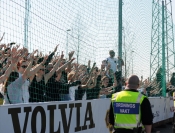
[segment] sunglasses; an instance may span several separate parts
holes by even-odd
[[[45,71],[45,69],[40,69],[41,71]]]
[[[24,65],[22,66],[21,67],[25,69],[26,68],[28,67]]]

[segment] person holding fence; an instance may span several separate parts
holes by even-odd
[[[115,72],[115,75],[117,82],[119,90],[123,89],[122,88],[122,66],[124,66],[124,62],[122,58],[118,56],[119,57],[115,58],[115,54],[114,50],[110,50],[109,52],[110,58],[109,56],[106,60],[108,65],[110,65],[110,67],[109,72],[113,75]]]
[[[144,125],[146,133],[151,133],[152,122],[153,120],[153,116],[150,103],[147,97],[138,92],[137,89],[139,86],[139,80],[138,76],[134,75],[132,75],[128,80],[126,83],[126,87],[123,91],[113,94],[111,99],[111,103],[109,117],[109,123],[114,126],[115,133],[142,133],[142,124]]]
[[[118,60],[119,59],[115,58],[115,52],[112,50],[109,51],[110,58],[109,56],[106,60],[107,65],[110,65],[110,70],[113,72],[111,73],[115,73],[117,70]]]

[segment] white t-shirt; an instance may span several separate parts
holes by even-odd
[[[0,93],[3,94],[4,94],[4,85],[2,84],[0,84]]]
[[[82,100],[86,100],[87,99],[87,95],[85,90],[84,96],[83,94]]]
[[[25,80],[24,84],[22,86],[22,91],[23,99],[24,103],[29,103],[29,89],[28,91],[29,85],[29,81],[27,80]],[[19,77],[20,77],[23,75],[19,73]]]
[[[115,74],[116,70],[117,71],[118,60],[119,59],[115,58],[108,57],[107,59],[107,63],[111,65],[111,68]]]
[[[70,100],[73,100],[74,102],[75,98],[75,90],[78,90],[78,84],[77,86],[73,86],[69,88],[69,92]]]

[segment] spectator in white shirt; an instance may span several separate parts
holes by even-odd
[[[115,52],[112,50],[110,50],[109,53],[110,57],[107,58],[107,64],[110,64],[110,70],[111,68],[114,74],[117,70],[118,60],[118,59],[113,57],[115,57]]]
[[[22,87],[22,95],[23,101],[24,103],[28,103],[29,101],[29,90],[28,92],[29,84],[29,80],[26,79],[23,84]],[[28,62],[24,60],[22,60],[18,62],[17,67],[19,75],[19,77],[21,77],[25,70],[28,66]]]

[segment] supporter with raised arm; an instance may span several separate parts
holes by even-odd
[[[4,93],[5,97],[4,104],[10,104],[23,103],[22,92],[22,86],[27,78],[28,78],[28,74],[30,73],[30,69],[32,66],[33,61],[31,61],[27,68],[22,75],[22,76],[19,77],[18,73],[16,72],[12,72],[9,77],[5,82],[4,89],[5,87]],[[18,60],[18,56],[15,57],[17,58],[12,58],[12,64],[16,64],[16,63]]]
[[[4,84],[3,84],[5,80],[7,80],[10,75],[12,71],[14,66],[15,66],[15,64],[17,61],[19,57],[19,54],[18,56],[14,47],[12,50],[13,54],[14,53],[12,57],[12,63],[10,63],[10,67],[9,65],[7,69],[5,72],[0,78],[0,82],[1,86],[0,91],[0,98],[1,100],[0,105],[4,104],[3,103],[4,93]]]
[[[68,73],[71,71],[71,63],[67,63],[69,64],[65,67],[62,67],[60,70],[60,68],[56,70],[57,77],[59,74],[60,78],[60,81],[63,83],[68,83],[67,78]],[[74,54],[74,51],[70,52],[69,53],[69,62],[71,60]],[[66,61],[64,58],[61,62],[61,65],[60,66],[64,65],[66,62]]]
[[[105,60],[103,61],[102,62],[101,67],[99,75],[103,76],[102,77],[106,75],[108,70],[107,71],[107,66],[105,62],[107,61]]]
[[[92,77],[91,82],[91,83],[88,87],[88,88],[86,92],[87,92],[87,99],[97,99],[99,94],[100,89],[100,85],[99,84],[101,80],[101,76],[97,74],[99,73],[95,70]]]
[[[61,81],[60,80],[62,71],[64,71],[67,66],[72,63],[72,61],[76,58],[74,58],[70,60],[66,63],[58,68],[57,69],[57,74],[55,79],[52,83],[52,84],[49,85],[49,88],[47,85],[47,94],[50,98],[50,101],[61,101],[65,100],[63,96],[64,95],[66,94],[67,96],[69,93],[69,88],[71,85],[72,84],[65,83]],[[61,59],[63,59],[63,55],[64,56],[62,52]]]
[[[78,78],[79,74],[81,68],[77,66],[79,65],[77,64],[73,65],[75,66],[75,69],[71,71],[68,75],[68,83],[72,85],[69,87],[69,96],[70,100],[75,100],[75,93],[76,93],[78,89],[81,84],[81,82]]]
[[[57,87],[54,85],[55,79],[57,75],[56,72],[55,72],[48,81],[46,87],[47,94],[46,94],[48,98],[47,100],[50,101],[55,101],[55,97],[54,99],[55,94],[53,93],[55,93],[55,89],[52,89]],[[56,52],[59,45],[57,45],[52,53],[49,54],[51,55],[49,55],[47,60],[45,64],[46,68],[46,72],[45,72],[46,74],[50,72],[53,68],[54,64],[58,61],[58,56],[57,58],[56,55],[54,60],[53,57],[55,55],[55,51]]]
[[[53,68],[49,73],[45,74],[45,67],[44,65],[47,59],[47,56],[46,56],[43,61],[44,62],[40,63],[42,66],[42,68],[35,70],[36,74],[35,75],[30,77],[30,81],[31,83],[29,89],[30,98],[29,99],[30,102],[43,102],[48,100],[46,93],[46,85],[48,81],[55,72],[59,65],[61,59],[57,61],[57,62],[54,66]]]
[[[35,75],[40,68],[42,68],[42,63],[41,63],[37,65],[32,68],[28,74],[28,80],[27,78],[22,86],[22,90],[23,92],[22,96],[23,94],[23,101],[24,103],[28,103],[29,101],[29,90],[28,90],[30,82],[30,78]],[[23,59],[18,62],[17,65],[17,71],[19,75],[19,77],[21,77],[28,65],[28,63],[32,61],[33,64],[34,56],[34,54],[39,50],[35,50],[32,54],[31,52],[29,59],[28,57],[29,62],[25,60],[23,60]]]
[[[57,93],[58,91],[54,89],[58,87],[56,86],[55,81],[56,83],[55,79],[59,79],[59,83],[60,82],[64,83],[61,85],[66,84],[67,84],[67,72],[69,72],[67,68],[69,68],[71,63],[68,63],[66,66],[62,67],[61,73],[57,70],[59,70],[58,68],[52,76],[47,83],[46,90],[50,90],[48,91],[47,92],[48,97],[51,97],[47,100],[52,101],[58,100],[58,98],[56,98],[56,95],[59,93]],[[52,59],[52,62],[50,59],[50,64],[49,62],[46,68],[46,73],[48,73],[52,70],[53,66],[58,59]],[[66,62],[66,60],[64,59],[62,59],[60,65],[61,66],[65,64]],[[71,59],[73,55],[72,53],[74,53],[72,52],[70,53],[69,54],[69,59]],[[55,55],[52,53],[55,53],[57,49],[58,45],[53,52],[49,55]]]
[[[109,84],[109,77],[105,76],[102,78],[102,84],[101,89],[99,95],[100,98],[107,98],[108,96],[109,95],[113,93],[113,90],[111,90],[115,87],[110,85]]]
[[[57,45],[52,53],[50,53],[44,65],[47,67],[49,63],[50,63],[52,59],[55,54],[55,53],[57,50],[59,45]]]
[[[82,77],[82,81],[81,85],[79,85],[77,90],[75,92],[75,100],[83,100],[81,99],[85,100],[88,99],[92,99],[93,95],[93,91],[92,89],[95,85],[96,87],[96,77],[98,76],[94,77],[94,72],[96,72],[96,68],[95,70],[96,66],[95,68],[96,63],[95,62],[90,70],[89,74],[86,74],[86,72],[83,78]],[[85,73],[86,69],[84,69],[84,65],[81,69],[82,69]],[[85,77],[85,82],[84,80]]]
[[[0,78],[0,84],[4,82],[9,76],[11,73],[13,69],[13,68],[18,60],[19,56],[15,48],[13,48],[12,51],[13,53],[12,58],[12,62],[8,68],[5,72]]]
[[[67,76],[70,71],[71,73],[71,63],[74,59],[72,61],[73,54],[74,56],[74,51],[71,52],[70,51],[68,57],[69,55],[69,62],[68,60],[69,63],[65,66],[63,65],[67,62],[66,61],[64,58],[61,62],[60,66],[56,71],[56,75],[58,79],[59,77],[59,82],[63,84],[64,84],[68,83]],[[63,94],[59,96],[61,97],[60,98],[63,100],[69,100],[69,95],[67,94]],[[65,67],[60,67],[63,66]]]

